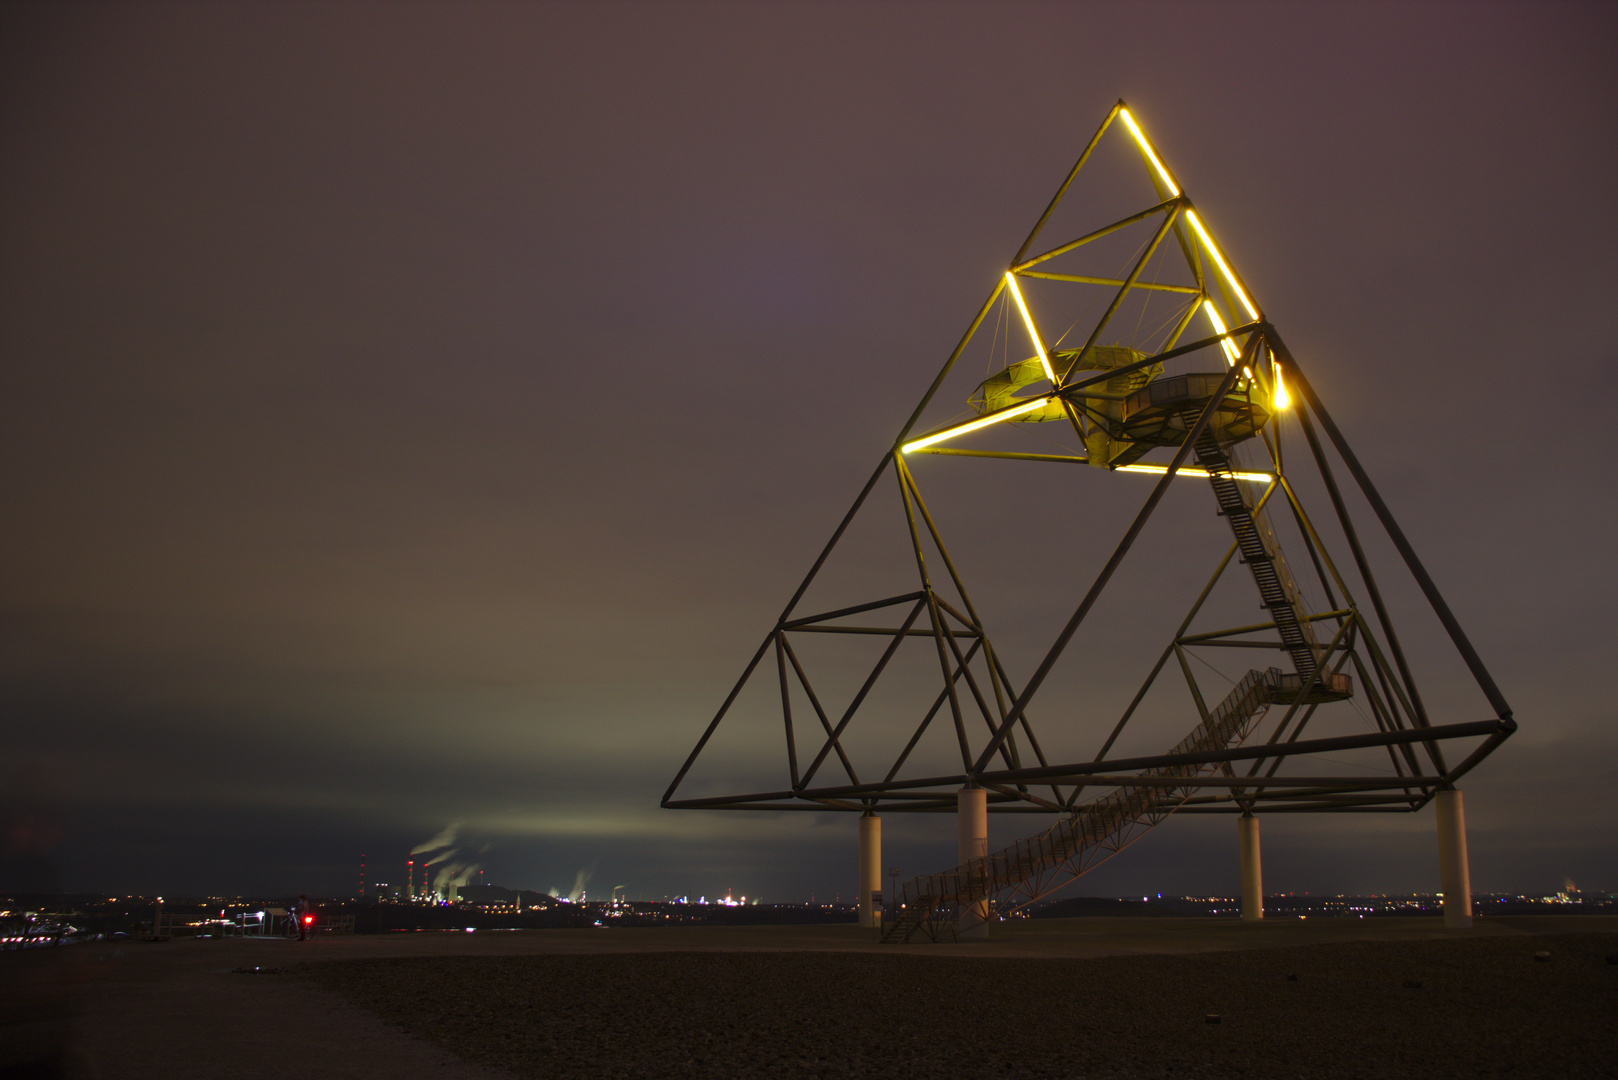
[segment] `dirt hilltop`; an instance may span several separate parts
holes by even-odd
[[[1433,918],[1275,920],[1257,925],[1202,919],[1040,919],[1001,928],[987,944],[880,947],[858,927],[735,927],[376,935],[310,941],[179,941],[161,944],[102,943],[0,956],[0,1074],[179,1080],[189,1077],[394,1077],[428,1071],[440,1080],[590,1077],[957,1077],[965,1075],[1074,1078],[1193,1077],[1606,1077],[1618,1055],[1618,917],[1485,918],[1471,931],[1450,933]]]

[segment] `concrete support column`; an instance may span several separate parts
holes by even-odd
[[[1263,893],[1259,825],[1258,819],[1250,814],[1244,814],[1238,820],[1241,886],[1242,890],[1242,918],[1246,921],[1263,920]]]
[[[873,903],[873,894],[881,890],[881,831],[880,818],[868,811],[859,818],[859,922],[862,927],[879,927],[881,923],[881,908]]]
[[[965,867],[973,860],[980,860],[987,855],[987,789],[973,787],[960,789],[957,799],[958,811],[958,853],[960,866]],[[983,940],[988,938],[988,901],[983,901],[965,908],[958,912],[957,933],[961,939]]]
[[[1466,929],[1472,925],[1472,907],[1462,794],[1457,789],[1439,791],[1434,798],[1439,846],[1444,922],[1446,929]]]

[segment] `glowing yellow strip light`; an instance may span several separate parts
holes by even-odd
[[[1009,270],[1005,275],[1006,281],[1021,313],[1027,329],[1048,380],[1055,382],[1053,370],[1049,362],[1045,348],[1039,336],[1029,311],[1012,274]]]
[[[1222,335],[1227,333],[1227,328],[1211,301],[1204,299],[1204,309],[1215,329],[1216,333]],[[1227,366],[1233,366],[1241,353],[1229,337],[1221,338],[1220,344],[1228,358]]]
[[[1054,395],[1046,395],[1003,410],[980,417],[974,420],[927,435],[903,445],[900,451],[907,453],[952,437],[974,431],[1034,410],[1047,404],[1054,399]]]
[[[1238,297],[1251,318],[1256,321],[1260,318],[1259,313],[1238,282],[1219,249],[1193,209],[1187,208],[1186,215],[1228,283]],[[1129,128],[1143,153],[1155,169],[1172,196],[1179,197],[1181,193],[1127,108],[1120,108],[1120,114]]]
[[[1170,177],[1168,172],[1157,156],[1127,108],[1122,108],[1120,114],[1130,129],[1142,151],[1153,165],[1172,196],[1177,197],[1182,193]]]
[[[1168,466],[1159,464],[1131,464],[1118,467],[1112,471],[1162,475],[1167,474]],[[1229,474],[1235,479],[1263,483],[1270,483],[1275,478],[1270,474],[1259,472],[1233,472]],[[1197,467],[1187,467],[1178,469],[1175,475],[1205,478],[1209,476],[1207,470]]]
[[[1252,319],[1256,321],[1260,319],[1259,313],[1237,281],[1217,246],[1201,222],[1194,210],[1187,208],[1186,215],[1232,289],[1236,294]]]
[[[1290,397],[1283,384],[1281,365],[1272,361],[1272,370],[1274,378],[1273,406],[1276,411],[1284,410],[1292,405]]]

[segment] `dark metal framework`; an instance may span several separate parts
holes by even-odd
[[[1229,813],[1415,811],[1472,769],[1516,730],[1510,708],[1297,359],[1258,308],[1123,102],[1115,104],[760,646],[663,796],[666,809],[955,812],[958,788],[987,788],[990,812],[1075,814],[1097,806],[1097,788],[1157,793],[1137,815],[1072,860],[1063,881],[1116,852],[1172,811]],[[1019,686],[1007,674],[909,465],[918,456],[987,458],[1013,462],[1095,466],[1090,456],[993,450],[939,444],[1026,414],[1036,398],[1041,409],[1061,409],[1081,443],[1099,433],[1122,440],[1121,410],[1155,408],[1167,431],[1153,446],[1174,453],[1167,462],[1110,466],[1160,474],[1149,495],[1032,675]],[[1030,722],[1030,706],[1172,484],[1185,475],[1209,479],[1234,539],[1131,701],[1090,760],[1049,761]],[[1022,307],[1049,388],[969,420],[913,438],[912,430],[987,317],[1010,293],[1020,307],[1019,278],[1116,290],[1082,348],[1052,354]],[[1464,722],[1432,721],[1352,515],[1340,471],[1358,490],[1481,691],[1493,716]],[[1189,740],[1165,754],[1119,758],[1107,756],[1170,661],[1183,675],[1202,732],[1221,722],[1220,708],[1211,708],[1188,660],[1198,649],[1278,649],[1295,670],[1251,673],[1264,688],[1217,742]],[[895,477],[918,573],[914,590],[831,611],[799,615],[798,604],[880,482],[890,471]],[[676,793],[748,681],[769,667],[772,656],[781,702],[790,787],[715,797],[676,798]],[[1122,117],[1159,198],[1147,209],[1031,257],[1029,252],[1105,134]],[[903,642],[930,638],[940,668],[937,694],[907,744],[880,776],[860,774],[842,739]],[[847,707],[836,716],[824,708],[792,642],[804,634],[885,636],[887,644]],[[1086,362],[1126,298],[1146,291],[1178,298],[1188,307],[1155,353],[1102,369]],[[1234,564],[1250,568],[1272,618],[1248,625],[1189,632],[1216,585]],[[1153,229],[1137,260],[1122,279],[1051,272],[1052,260],[1135,224]],[[934,723],[952,723],[960,751],[960,771],[921,778],[901,775],[911,752]],[[1329,609],[1316,613],[1303,606],[1267,521],[1275,513],[1296,525],[1313,583]],[[1385,751],[1388,771],[1369,776],[1292,773],[1284,767],[1302,756],[1367,748]],[[1353,694],[1366,704],[1375,730],[1325,737],[1308,733],[1319,709]],[[1182,252],[1194,285],[1147,282],[1142,271],[1171,236]],[[1297,491],[1303,470],[1330,504],[1329,519],[1314,519]],[[1182,385],[1155,377],[1166,365],[1206,363],[1223,361],[1215,373],[1193,371]],[[1151,382],[1156,399],[1107,391],[1135,372]],[[1232,440],[1259,448],[1262,466],[1246,470],[1233,457]],[[1215,332],[1180,344],[1198,313],[1206,314]],[[1317,526],[1329,520],[1346,552],[1333,555]],[[1013,907],[1050,891],[1029,879]],[[813,716],[793,715],[793,694],[807,698]],[[1283,454],[1283,429],[1307,454]],[[1283,386],[1302,399],[1285,411]],[[957,603],[934,587],[947,577]],[[885,615],[885,626],[848,620]],[[834,756],[842,777],[826,776]],[[1280,718],[1259,723],[1272,706]]]

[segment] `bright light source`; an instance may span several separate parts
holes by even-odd
[[[902,453],[909,453],[915,450],[955,436],[977,430],[1031,411],[1048,403],[1054,399],[1055,395],[1046,395],[1003,410],[998,411],[958,425],[946,428],[905,444],[901,448]]]
[[[1231,288],[1236,294],[1252,319],[1256,321],[1260,319],[1259,313],[1237,281],[1222,254],[1193,209],[1187,209],[1186,214],[1210,255],[1215,261]]]
[[[1120,114],[1128,126],[1141,149],[1155,168],[1171,195],[1177,197],[1181,194],[1180,190],[1171,178],[1127,108],[1121,108]]]
[[[1205,299],[1204,306],[1206,312],[1217,333],[1222,335],[1227,333],[1227,328],[1211,301]],[[1227,356],[1227,366],[1233,366],[1240,354],[1235,345],[1229,337],[1221,338],[1220,344]]]
[[[1157,475],[1167,474],[1168,466],[1160,464],[1137,464],[1119,466],[1113,471],[1139,473]],[[1233,472],[1229,474],[1235,479],[1263,483],[1268,483],[1275,478],[1269,474],[1260,472]],[[1184,476],[1200,478],[1207,478],[1210,474],[1203,467],[1183,466],[1176,472],[1176,476]]]
[[[1283,410],[1291,406],[1291,399],[1283,383],[1281,365],[1273,362],[1272,367],[1274,379],[1273,408],[1277,411]]]
[[[1055,382],[1054,375],[1046,351],[1012,273],[1008,270],[1004,276],[1021,313],[1027,329],[1048,380]]]

